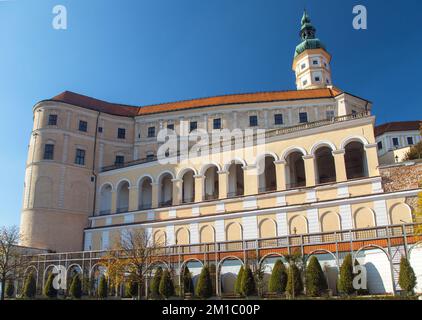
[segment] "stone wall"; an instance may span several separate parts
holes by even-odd
[[[382,178],[383,187],[385,192],[393,192],[393,191],[417,189],[422,181],[422,162],[411,162],[409,163],[405,163],[389,166],[380,167],[380,174]]]

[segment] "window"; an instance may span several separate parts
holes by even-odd
[[[303,69],[307,66],[306,65],[305,63],[301,65],[301,69]]]
[[[215,118],[217,119],[213,119],[213,129],[221,129],[221,118]]]
[[[392,141],[393,141],[393,145],[394,147],[398,147],[399,146],[399,142],[398,138],[393,138]]]
[[[313,60],[313,65],[318,65],[318,60]]]
[[[307,112],[300,112],[299,115],[299,122],[302,123],[307,123],[308,121],[308,117]]]
[[[146,156],[146,160],[149,161],[153,161],[154,159],[154,154],[152,153],[148,153]]]
[[[407,137],[407,141],[408,145],[413,145],[414,144],[413,137]]]
[[[316,82],[319,82],[320,81],[320,77],[318,76],[316,76],[315,79]]]
[[[101,133],[103,132],[103,127],[98,127],[98,132]]]
[[[249,117],[249,126],[252,127],[258,126],[258,119],[256,115],[253,115]]]
[[[335,114],[334,116],[334,110],[327,110],[326,113],[326,118],[330,120],[334,118]]]
[[[117,155],[115,159],[115,165],[118,166],[123,166],[124,164],[124,156],[118,155]]]
[[[125,137],[126,129],[122,128],[118,128],[118,139],[125,139]]]
[[[191,121],[190,124],[190,132],[191,132],[197,129],[197,122],[195,121]]]
[[[80,149],[76,149],[76,151],[75,164],[80,165],[85,165],[85,150]]]
[[[46,144],[44,150],[44,160],[53,160],[54,158],[54,145],[52,144]]]
[[[275,114],[274,117],[274,121],[275,125],[282,125],[283,123],[283,115],[281,114]]]
[[[305,80],[303,82],[303,86],[306,86],[308,82],[309,81]]]
[[[86,121],[80,120],[79,123],[79,131],[83,132],[87,132],[87,127],[88,125]]]
[[[378,150],[382,150],[383,148],[382,140],[381,142],[380,140],[377,144]]]
[[[167,127],[168,130],[174,130],[174,124],[168,124]]]
[[[48,120],[48,125],[52,126],[56,126],[57,124],[57,115],[51,114],[50,113]]]
[[[149,127],[148,130],[148,137],[151,138],[151,137],[155,137],[155,127]]]

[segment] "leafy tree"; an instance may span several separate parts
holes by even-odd
[[[344,259],[342,264],[340,268],[340,272],[338,284],[338,290],[343,294],[349,295],[355,292],[355,290],[353,286],[353,277],[354,279],[353,270],[352,258],[351,254],[347,254]]]
[[[282,262],[279,258],[274,265],[269,282],[268,289],[270,292],[274,292],[280,294],[284,293],[286,289],[287,281],[287,274],[286,269],[283,262]]]
[[[201,271],[199,278],[196,285],[196,295],[202,299],[206,299],[212,296],[212,283],[208,266],[204,266]]]
[[[126,284],[125,291],[125,296],[128,297],[132,298],[136,298],[138,294],[138,283],[135,281],[130,281]]]
[[[420,142],[419,142],[410,148],[410,150],[406,153],[405,158],[405,160],[411,160],[422,159],[422,141]]]
[[[108,286],[106,277],[103,275],[101,275],[98,288],[98,297],[101,299],[106,299],[108,295]]]
[[[327,282],[323,271],[318,260],[315,256],[312,256],[309,261],[309,263],[306,269],[305,278],[306,276],[305,282],[306,292],[308,296],[314,297],[322,295],[323,292],[328,289]]]
[[[6,287],[6,291],[5,293],[8,298],[12,298],[14,295],[15,290],[14,283],[13,281],[9,280],[7,283]]]
[[[161,279],[163,274],[163,270],[162,267],[159,266],[156,270],[150,286],[151,297],[154,299],[159,299],[161,296],[159,290]]]
[[[25,280],[23,292],[23,296],[30,299],[35,297],[36,293],[36,280],[33,274],[34,273],[29,273],[26,279]]]
[[[405,257],[402,257],[400,262],[399,283],[400,287],[409,295],[413,294],[414,287],[416,286],[416,277],[414,271],[409,262]]]
[[[238,273],[237,276],[234,287],[234,291],[237,295],[238,294],[242,295],[242,289],[241,284],[244,271],[244,269],[243,264],[240,268]]]
[[[192,278],[191,273],[188,267],[186,266],[185,265],[183,276],[183,290],[184,294],[191,293],[189,294],[194,294],[194,287]]]
[[[303,290],[303,285],[301,275],[301,273],[299,269],[295,263],[291,263],[288,269],[288,278],[287,282],[286,289],[287,294],[291,297],[295,297],[299,295]]]
[[[163,273],[159,286],[159,292],[163,297],[168,298],[174,295],[174,286],[173,281],[170,274],[169,270],[166,269]]]
[[[56,298],[57,296],[57,289],[54,288],[53,283],[55,276],[55,274],[51,273],[50,273],[48,277],[47,281],[44,288],[44,295],[49,298]]]
[[[241,290],[243,295],[248,296],[253,295],[256,291],[255,282],[251,268],[247,265],[246,266],[243,272],[241,280]]]
[[[80,299],[82,296],[82,283],[80,277],[80,275],[76,274],[72,279],[71,285],[69,290],[70,294],[71,297],[75,299]]]

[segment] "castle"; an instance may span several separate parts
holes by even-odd
[[[372,102],[334,87],[330,64],[331,56],[324,45],[316,36],[316,31],[306,11],[301,22],[301,41],[295,50],[292,68],[295,73],[297,90],[219,96],[146,106],[132,106],[110,103],[67,91],[47,100],[40,101],[33,108],[34,118],[26,168],[21,227],[24,236],[23,245],[60,252],[106,250],[113,247],[127,229],[142,228],[154,239],[164,239],[165,246],[187,246],[211,243],[232,243],[281,237],[295,237],[301,241],[309,234],[319,234],[318,243],[349,241],[342,232],[353,230],[371,230],[355,232],[353,241],[376,238],[380,235],[376,228],[411,224],[414,200],[420,190],[416,188],[385,192],[380,174],[374,130],[375,117],[371,114]],[[258,143],[236,145],[232,138],[221,140],[221,145],[229,146],[212,155],[197,154],[184,160],[181,154],[166,154],[167,158],[174,160],[163,164],[159,157],[160,149],[165,143],[156,138],[162,132],[177,132],[179,144],[194,145],[187,135],[199,131],[211,134],[223,130],[231,132],[239,128],[255,131],[251,139],[257,139],[259,129],[265,129],[263,146]],[[386,285],[385,292],[393,292],[393,281]],[[374,256],[372,263],[376,265],[379,258]]]

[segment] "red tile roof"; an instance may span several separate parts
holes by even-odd
[[[407,131],[420,130],[422,124],[422,120],[415,120],[417,121],[412,121],[394,122],[386,123],[375,127],[375,136],[379,136],[387,132],[402,131]]]
[[[327,98],[332,98],[344,92],[336,88],[324,88],[322,89],[283,91],[269,92],[242,94],[226,95],[211,97],[188,100],[169,103],[141,106],[131,106],[107,102],[72,92],[66,91],[52,98],[53,101],[58,101],[78,106],[89,109],[114,115],[131,117],[168,112],[173,111],[215,106],[246,103],[250,103],[284,101],[312,99]]]

